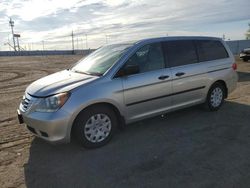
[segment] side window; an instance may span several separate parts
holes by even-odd
[[[130,57],[126,64],[127,65],[138,65],[139,67],[139,72],[141,73],[159,69],[165,68],[165,64],[161,46],[161,43],[154,43],[156,44],[152,44],[146,45],[138,50],[132,57]]]
[[[165,55],[168,60],[170,66],[172,67],[190,64],[197,63],[198,61],[198,60],[194,43],[192,40],[178,40],[176,41],[169,41],[164,43]]]
[[[204,61],[211,61],[213,60],[227,58],[228,56],[228,54],[222,43],[220,41],[206,40],[199,40],[195,41],[197,48],[198,55],[201,62]]]

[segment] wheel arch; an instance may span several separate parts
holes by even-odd
[[[118,121],[118,127],[119,129],[123,129],[125,126],[125,120],[124,116],[123,116],[118,108],[118,107],[111,103],[107,102],[95,102],[97,103],[90,104],[79,111],[75,117],[72,123],[72,125],[70,131],[70,139],[71,137],[71,140],[73,135],[72,135],[74,127],[75,121],[81,112],[90,109],[88,108],[93,108],[99,106],[105,106],[112,109],[115,113],[117,117]]]
[[[223,80],[218,80],[214,82],[213,82],[210,87],[209,89],[210,91],[210,89],[214,84],[218,83],[224,86],[226,94],[225,92],[225,98],[229,97],[228,96],[228,88],[226,82]]]

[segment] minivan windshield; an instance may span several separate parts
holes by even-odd
[[[128,49],[128,48],[132,46],[132,44],[112,44],[114,45],[110,45],[102,47],[98,49],[94,52],[89,55],[85,58],[81,60],[75,65],[71,68],[72,71],[81,73],[86,74],[101,76],[102,75],[114,64],[115,64]]]

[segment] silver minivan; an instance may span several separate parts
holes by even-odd
[[[116,129],[129,123],[194,105],[203,104],[211,111],[215,111],[220,108],[224,100],[236,87],[238,77],[236,71],[235,59],[225,42],[219,38],[205,37],[165,37],[108,45],[100,48],[78,62],[70,68],[39,79],[28,86],[26,90],[18,110],[18,116],[20,123],[25,123],[27,128],[37,136],[53,143],[64,142],[69,142],[73,136],[85,147],[90,148],[102,146],[108,142],[114,134]]]

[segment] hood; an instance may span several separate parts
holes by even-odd
[[[98,78],[99,77],[77,73],[71,71],[66,70],[59,72],[49,75],[38,80],[29,85],[25,92],[29,93],[31,95],[39,97],[44,97],[58,93],[65,92],[69,91],[79,86],[94,80]]]

